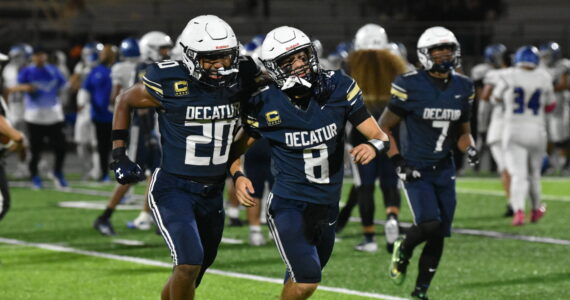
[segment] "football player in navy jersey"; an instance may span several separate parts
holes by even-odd
[[[388,138],[381,130],[364,105],[360,89],[354,80],[341,71],[324,71],[320,69],[315,49],[307,35],[295,28],[284,26],[270,31],[262,45],[261,59],[274,83],[261,88],[243,104],[246,134],[239,138],[232,150],[230,173],[234,179],[238,200],[245,206],[258,205],[250,193],[255,193],[251,181],[243,175],[240,169],[239,155],[259,137],[267,138],[271,147],[272,170],[275,180],[268,200],[267,221],[281,256],[287,267],[281,299],[306,299],[312,295],[321,280],[321,272],[331,255],[335,238],[335,229],[343,177],[344,129],[348,120],[369,140],[353,148],[351,154],[357,163],[366,164],[387,148]]]
[[[157,110],[162,149],[161,167],[156,170],[152,176],[148,200],[157,224],[171,252],[174,265],[173,273],[162,291],[162,299],[194,299],[195,290],[206,270],[214,261],[222,235],[224,220],[222,197],[228,157],[239,116],[239,104],[242,93],[260,71],[253,61],[238,57],[238,44],[235,34],[228,24],[216,16],[206,15],[191,19],[183,31],[179,42],[184,51],[183,61],[165,61],[153,64],[148,67],[142,83],[138,83],[120,95],[117,102],[113,124],[113,162],[111,166],[119,183],[132,183],[142,179],[143,175],[139,166],[131,161],[126,154],[125,143],[128,133],[131,108],[149,108]]]
[[[403,74],[396,78],[392,85],[392,98],[380,121],[381,128],[390,134],[390,130],[403,120],[406,124],[406,137],[401,140],[401,146],[392,141],[388,155],[397,168],[397,172],[404,183],[404,191],[414,218],[414,224],[407,232],[405,239],[396,241],[389,272],[394,283],[401,284],[405,276],[409,260],[415,247],[426,241],[419,262],[419,272],[412,298],[427,299],[427,290],[434,275],[443,252],[444,237],[449,237],[456,205],[455,182],[455,169],[451,151],[454,146],[455,134],[459,135],[457,145],[461,151],[466,152],[470,164],[478,164],[478,156],[470,130],[470,106],[474,96],[473,81],[453,71],[459,66],[460,52],[460,45],[452,32],[442,27],[433,27],[426,30],[419,39],[417,46],[419,59],[424,69]]]

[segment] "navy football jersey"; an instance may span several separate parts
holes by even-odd
[[[247,85],[252,83],[258,69],[250,65],[255,63],[250,59],[240,58],[239,76],[240,81],[231,87],[225,88],[215,88],[207,86],[190,76],[188,71],[181,61],[165,61],[153,64],[148,67],[143,78],[143,82],[148,92],[162,104],[162,108],[158,110],[158,121],[161,137],[162,151],[161,168],[166,172],[196,178],[224,178],[226,173],[228,156],[238,120],[241,97]]]
[[[406,138],[401,141],[401,152],[404,158],[415,166],[420,168],[431,165],[449,156],[455,141],[453,133],[461,123],[469,122],[470,116],[470,105],[474,98],[474,89],[472,81],[465,76],[452,72],[450,80],[443,91],[438,88],[425,70],[418,70],[398,76],[393,82],[391,91],[392,97],[388,109],[402,118],[406,126]]]
[[[263,137],[270,141],[272,154],[272,170],[275,180],[272,192],[276,195],[290,199],[321,204],[338,203],[343,177],[344,129],[348,119],[358,124],[366,118],[360,117],[356,122],[352,116],[366,112],[366,117],[370,116],[363,104],[362,93],[354,80],[341,71],[329,71],[324,76],[327,97],[311,98],[306,110],[296,107],[284,92],[274,85],[270,85],[261,89],[244,104],[245,124],[249,135],[255,138]]]

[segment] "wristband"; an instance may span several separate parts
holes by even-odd
[[[470,145],[471,146],[468,146],[465,152],[469,155],[476,155],[477,153],[477,149],[474,147]]]
[[[112,131],[111,133],[112,141],[118,140],[122,140],[126,141],[128,139],[129,135],[129,131],[126,129],[117,129]]]
[[[384,142],[384,141],[376,139],[371,139],[366,142],[366,143],[372,146],[376,151],[377,156],[379,154],[384,150],[388,150],[389,148],[389,141]]]
[[[126,156],[126,147],[122,146],[124,147],[119,147],[112,150],[112,157],[115,161],[116,160],[122,157]]]
[[[244,176],[245,176],[243,172],[239,171],[235,172],[232,176],[232,179],[234,183],[235,183],[238,178]]]

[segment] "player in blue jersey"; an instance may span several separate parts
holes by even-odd
[[[424,69],[407,73],[396,78],[392,85],[392,98],[380,121],[381,128],[390,134],[390,130],[403,120],[406,125],[406,135],[401,140],[401,146],[392,141],[388,155],[397,167],[397,172],[404,183],[404,190],[414,218],[414,225],[408,230],[404,239],[396,241],[389,276],[398,284],[402,283],[414,248],[420,244],[426,242],[419,260],[419,272],[412,298],[427,299],[427,290],[438,266],[443,251],[444,237],[449,237],[456,205],[455,182],[455,168],[451,152],[458,134],[457,145],[461,151],[466,152],[470,164],[478,163],[478,156],[470,130],[470,106],[474,96],[473,81],[453,71],[460,63],[460,45],[452,32],[442,27],[433,27],[426,30],[418,40],[418,57]]]
[[[113,162],[111,166],[119,183],[133,183],[143,178],[142,169],[126,155],[125,140],[127,139],[131,108],[148,108],[157,110],[161,137],[162,155],[161,167],[156,170],[152,177],[148,200],[158,226],[171,252],[174,265],[173,273],[162,291],[161,299],[194,299],[195,289],[199,284],[205,271],[214,261],[222,235],[224,220],[222,193],[227,170],[227,161],[234,134],[239,118],[239,103],[243,93],[249,84],[254,85],[254,78],[260,72],[252,60],[238,58],[238,44],[234,32],[227,23],[215,16],[206,15],[192,18],[182,33],[179,42],[184,51],[183,61],[162,61],[149,66],[142,82],[133,86],[118,97],[113,123]]]
[[[316,52],[309,38],[302,31],[284,25],[269,32],[262,46],[261,59],[274,83],[259,89],[243,106],[246,126],[246,133],[232,149],[230,173],[235,180],[236,194],[240,203],[246,206],[258,205],[250,194],[256,192],[251,183],[240,170],[239,154],[259,137],[268,139],[271,149],[272,168],[275,180],[268,200],[267,220],[278,249],[287,268],[281,299],[306,299],[312,295],[321,280],[321,270],[325,267],[333,249],[338,208],[343,177],[344,129],[348,120],[369,140],[353,148],[351,153],[356,163],[366,164],[387,148],[388,138],[381,130],[364,105],[360,89],[354,80],[341,71],[325,71],[320,69]]]

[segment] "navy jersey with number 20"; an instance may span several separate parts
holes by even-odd
[[[236,126],[239,119],[239,110],[240,100],[238,96],[241,88],[241,82],[227,88],[217,88],[209,87],[197,81],[189,75],[186,67],[180,61],[163,61],[149,66],[143,78],[143,82],[148,92],[162,104],[158,119],[161,136],[162,152],[162,158],[161,167],[163,171],[174,174],[197,177],[216,177],[225,175],[228,157]],[[242,63],[240,63],[240,77],[243,78],[242,71]],[[244,62],[254,64],[250,59]]]

